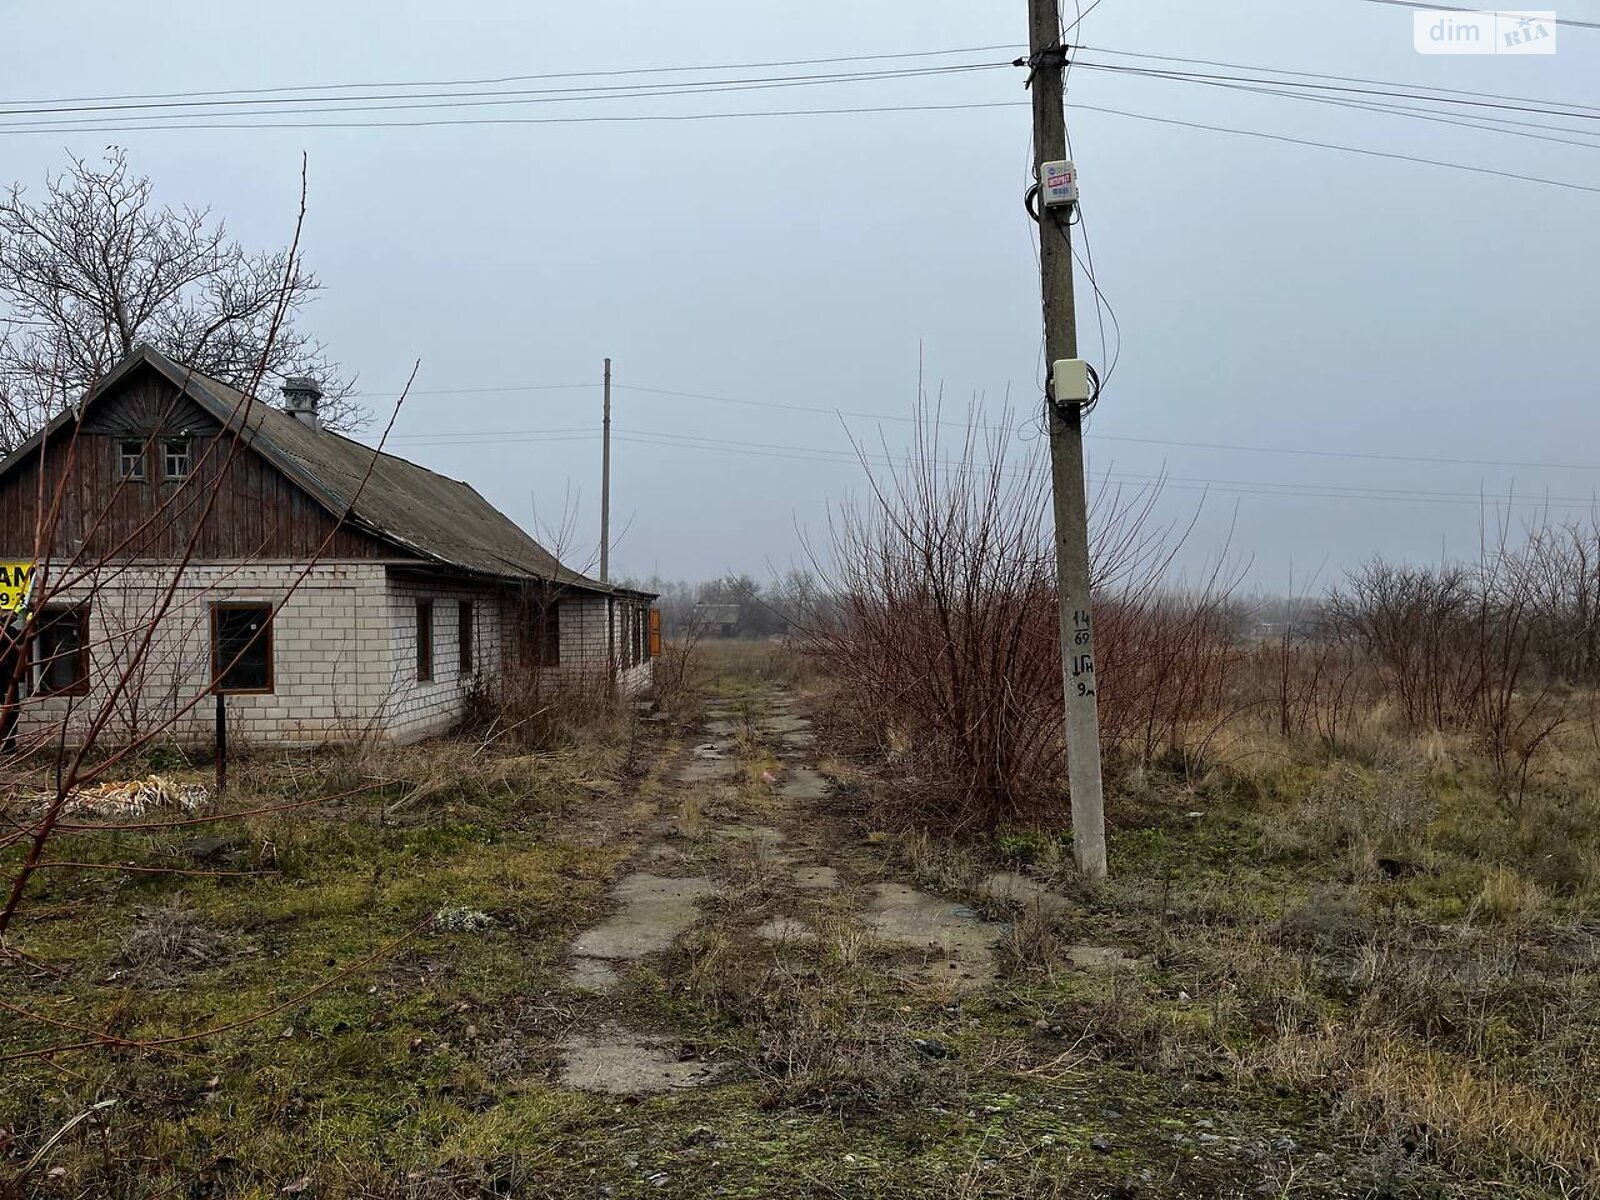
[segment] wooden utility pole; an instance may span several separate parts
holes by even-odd
[[[1058,403],[1053,396],[1046,399],[1052,471],[1062,673],[1065,698],[1065,723],[1075,859],[1080,872],[1092,878],[1104,878],[1107,869],[1094,652],[1081,403]],[[1053,363],[1077,357],[1069,205],[1045,206],[1041,175],[1044,164],[1066,159],[1063,75],[1067,51],[1062,44],[1058,0],[1030,0],[1029,61],[1033,112],[1035,181],[1040,184],[1039,217],[1041,284],[1047,378],[1053,376]]]

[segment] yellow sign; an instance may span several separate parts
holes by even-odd
[[[28,587],[34,571],[34,564],[26,562],[0,562],[0,611],[14,611],[20,608],[27,595]]]

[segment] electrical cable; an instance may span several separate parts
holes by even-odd
[[[1596,105],[1432,85],[1419,85],[1401,81],[1296,70],[1210,59],[1119,50],[1107,47],[1081,44],[1075,49],[1098,54],[1166,62],[1175,62],[1237,70],[1287,75],[1334,82],[1351,83],[1380,87],[1409,89],[1422,92],[1502,100],[1533,105],[1559,106],[1600,113],[1600,105]]]
[[[434,128],[476,126],[512,126],[694,122],[733,119],[975,110],[1027,108],[1026,100],[964,103],[861,106],[831,108],[758,110],[681,114],[643,114],[588,116],[434,119],[393,121],[237,122],[173,125],[169,124],[108,126],[79,125],[68,128],[0,127],[0,134],[97,133],[246,130],[362,129]]]
[[[574,78],[600,78],[709,71],[751,70],[857,62],[899,60],[1016,50],[1014,43],[937,50],[841,56],[793,60],[561,72],[480,78],[294,85],[165,93],[142,93],[102,96],[0,101],[0,108],[22,105],[56,105],[123,101],[166,100],[373,88],[470,87]]]
[[[784,76],[572,88],[532,89],[468,93],[417,93],[363,96],[333,99],[322,97],[289,98],[278,103],[295,103],[293,108],[243,107],[264,101],[226,101],[188,102],[187,107],[205,105],[204,112],[142,111],[128,115],[56,116],[44,121],[18,122],[11,118],[59,113],[100,113],[111,110],[167,108],[171,105],[148,104],[0,110],[0,115],[12,128],[57,128],[89,120],[116,123],[157,120],[172,123],[206,119],[218,114],[243,118],[291,115],[332,115],[358,113],[461,109],[625,99],[655,99],[779,89],[915,79],[1006,69],[1010,63],[993,62],[898,70],[803,76]],[[298,107],[302,104],[319,104],[325,107]]]
[[[1600,503],[1600,497],[1539,495],[1520,500],[1515,492],[1499,493],[1364,487],[1328,484],[1302,484],[1274,481],[1229,479],[1118,472],[1106,472],[1095,476],[1109,482],[1291,498],[1416,502],[1477,506],[1485,504],[1593,506]],[[917,461],[908,456],[683,435],[664,431],[633,431],[613,426],[613,440],[644,445],[847,465],[863,461],[901,467],[917,465]],[[445,447],[475,445],[483,443],[459,440],[425,443]],[[559,437],[550,440],[593,440],[601,435],[592,431],[581,436]],[[961,462],[943,461],[933,464],[946,469],[961,469]],[[1006,471],[1011,475],[1027,475],[1038,468],[1023,466],[1021,471]],[[500,436],[491,440],[500,444],[510,440]]]
[[[1464,14],[1474,16],[1483,16],[1482,10],[1477,10],[1424,2],[1420,0],[1365,0],[1370,3],[1377,3],[1417,10]],[[1583,21],[1571,18],[1553,17],[1554,23],[1575,28],[1600,29],[1600,22]]]

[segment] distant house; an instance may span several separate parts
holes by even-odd
[[[741,605],[734,603],[697,603],[694,610],[695,625],[709,636],[727,638],[737,637],[741,630]]]
[[[473,692],[521,671],[543,680],[610,676],[625,694],[644,687],[651,675],[651,594],[609,586],[567,567],[470,486],[320,428],[318,388],[310,380],[289,380],[281,410],[187,369],[145,346],[117,365],[75,412],[64,413],[0,464],[0,547],[8,588],[0,593],[13,633],[24,628],[23,610],[32,605],[17,731],[62,727],[77,734],[128,674],[105,737],[131,736],[170,722],[178,739],[210,736],[217,693],[224,694],[229,728],[250,739],[309,743],[371,735],[406,741],[445,730],[461,717]],[[36,552],[35,530],[64,479],[53,539]]]

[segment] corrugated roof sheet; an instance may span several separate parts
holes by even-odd
[[[436,564],[472,573],[516,580],[548,581],[603,592],[625,592],[563,566],[554,555],[468,485],[329,431],[314,429],[259,398],[252,402],[239,390],[187,369],[149,346],[141,346],[107,375],[99,389],[106,392],[141,362],[149,364],[229,427],[238,429],[243,418],[248,443],[336,516],[348,515],[350,523]],[[0,467],[1,472],[37,444],[37,435]],[[73,414],[67,413],[53,422],[47,433]]]

